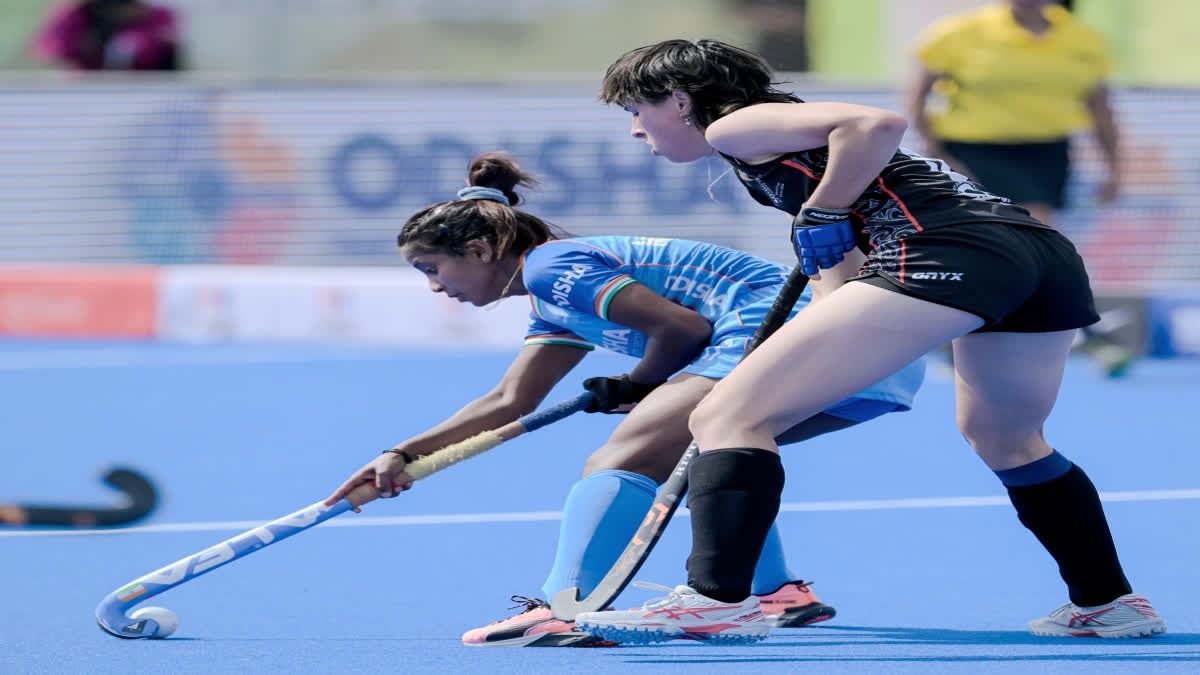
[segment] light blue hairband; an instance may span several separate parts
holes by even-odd
[[[469,186],[459,190],[457,193],[458,198],[462,200],[490,200],[511,206],[510,201],[503,191],[495,188],[482,186]]]

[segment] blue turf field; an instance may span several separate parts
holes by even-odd
[[[1073,362],[1047,437],[1086,469],[1102,492],[1128,575],[1165,617],[1170,633],[1157,639],[1126,641],[1034,638],[1024,623],[1066,600],[1052,562],[1012,514],[999,484],[956,434],[950,382],[933,373],[912,411],[785,450],[788,480],[780,523],[792,568],[840,613],[821,627],[780,631],[760,646],[715,648],[694,644],[606,649],[467,649],[458,642],[462,631],[508,616],[509,594],[537,595],[554,550],[559,506],[586,457],[617,420],[580,414],[429,479],[398,499],[379,503],[251,555],[149,601],[178,613],[181,629],[168,641],[120,641],[97,630],[90,612],[108,592],[145,573],[321,499],[374,453],[433,423],[494,383],[510,356],[367,349],[0,343],[4,458],[0,501],[100,502],[111,496],[97,478],[107,466],[123,462],[150,473],[164,493],[164,502],[142,530],[95,535],[0,530],[3,609],[0,618],[0,672],[456,672],[817,672],[1200,672],[1200,578],[1193,569],[1200,549],[1200,466],[1192,416],[1200,385],[1200,362],[1143,362],[1122,382],[1103,381],[1083,361]],[[686,520],[676,520],[638,578],[671,585],[681,583],[690,534]],[[620,357],[594,355],[551,398],[571,397],[583,376],[627,370]],[[651,595],[631,588],[619,604],[636,605]]]

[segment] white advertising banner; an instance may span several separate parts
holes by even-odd
[[[521,346],[531,307],[525,297],[510,297],[489,311],[431,292],[423,275],[409,268],[299,268],[232,266],[172,266],[163,269],[160,279],[157,336],[164,340],[198,342],[235,341],[289,341],[385,344],[459,348],[515,350]]]

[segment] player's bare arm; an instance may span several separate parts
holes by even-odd
[[[723,153],[753,164],[765,162],[784,154],[829,146],[830,161],[820,185],[807,202],[811,207],[843,208],[853,203],[893,156],[908,125],[902,115],[886,110],[847,103],[807,103],[803,104],[765,103],[744,108],[719,119],[707,128],[705,135],[712,147]]]
[[[707,345],[713,329],[708,320],[695,311],[672,302],[641,284],[634,283],[618,291],[609,308],[609,317],[612,321],[634,329],[647,336],[644,356],[630,374],[630,379],[635,382],[649,384],[661,383],[691,361]]]

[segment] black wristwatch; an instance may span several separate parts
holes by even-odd
[[[400,455],[404,459],[407,464],[412,464],[414,460],[406,451],[402,450],[397,450],[393,448],[384,451],[380,454],[385,454],[392,453]]]

